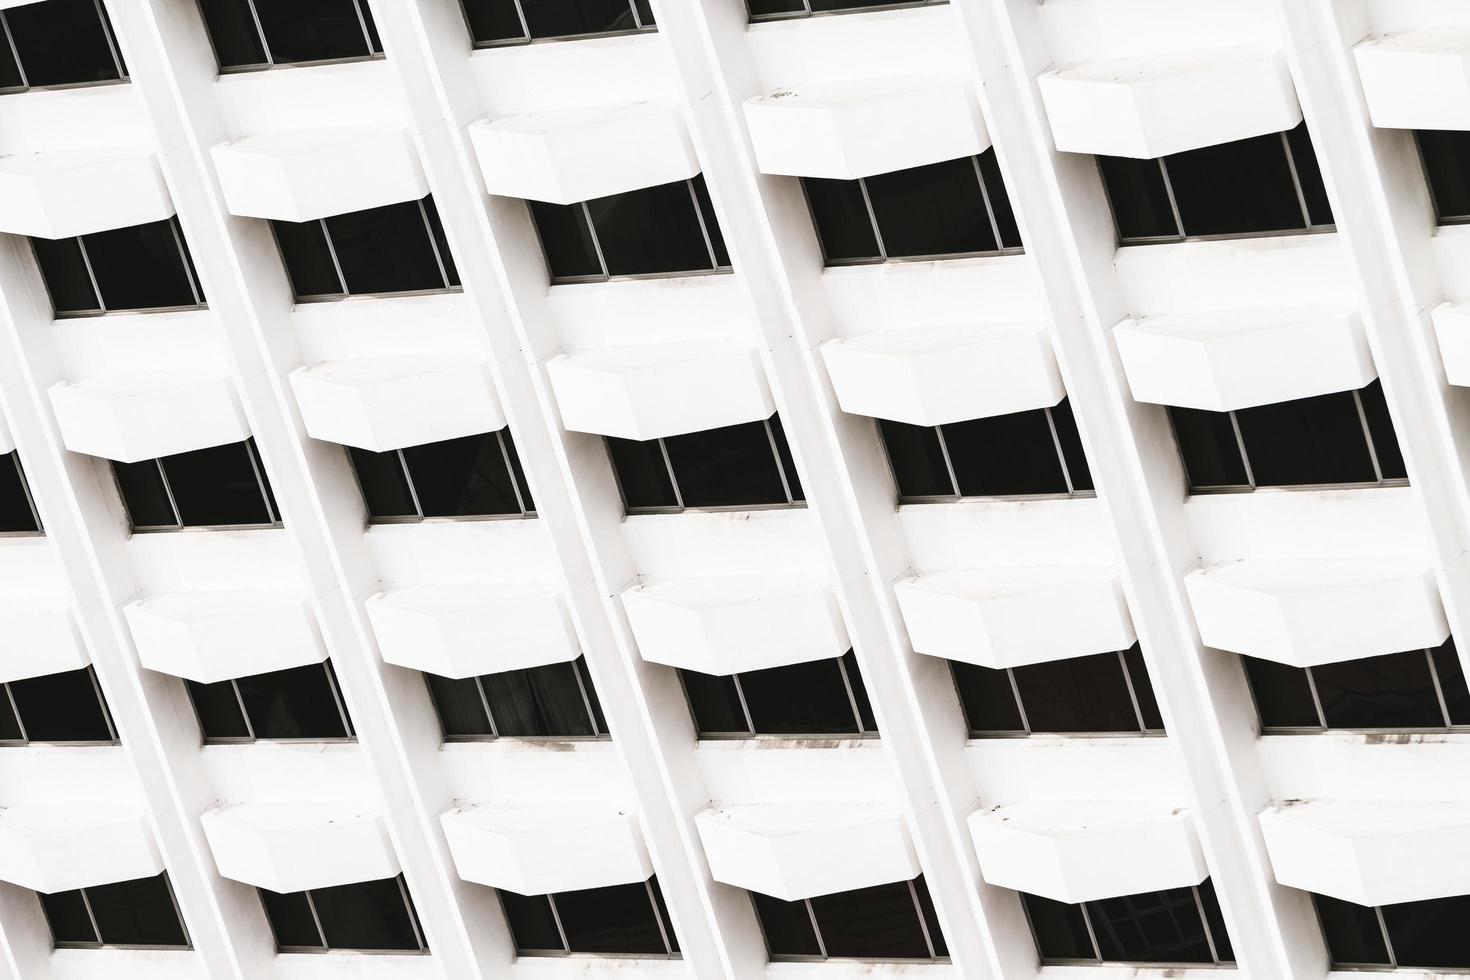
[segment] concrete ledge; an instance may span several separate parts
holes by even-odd
[[[155,876],[165,870],[145,814],[120,807],[115,799],[62,805],[21,805],[0,807],[0,880],[46,894],[77,888]]]
[[[152,594],[123,607],[142,665],[149,669],[205,684],[321,662],[327,657],[310,602],[295,593],[269,590],[220,590]]]
[[[374,809],[360,808],[350,803],[279,803],[271,804],[239,804],[217,807],[204,813],[200,819],[221,876],[281,893],[389,878],[401,870],[381,816]]]
[[[654,873],[635,812],[606,805],[581,801],[564,803],[459,805],[445,812],[440,818],[458,873],[463,880],[509,890],[522,895],[537,895],[646,881]]]
[[[56,383],[47,390],[65,446],[70,451],[121,462],[130,463],[247,440],[251,433],[231,377],[189,372],[148,372],[102,376]]]
[[[125,148],[60,150],[0,157],[0,232],[53,240],[155,222],[172,216],[176,211],[155,157],[151,152]]]
[[[1382,128],[1444,130],[1470,130],[1470,28],[1461,26],[1415,30],[1361,41],[1353,50],[1373,126]]]
[[[80,669],[90,664],[90,658],[73,620],[68,602],[64,596],[48,593],[31,594],[9,591],[0,597],[0,635],[5,636],[5,650],[0,655],[0,683]]]

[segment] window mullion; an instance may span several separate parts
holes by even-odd
[[[1199,917],[1204,934],[1214,963],[1218,965],[1221,961],[1207,915],[1206,915],[1198,885],[1191,887],[1196,912]]]
[[[243,699],[243,695],[239,687],[237,679],[231,677],[229,681],[246,728],[248,738],[253,741],[257,738],[252,721]]]
[[[591,728],[594,734],[598,734],[598,726],[585,683],[576,661],[571,661],[570,666],[578,687],[580,696]]]
[[[350,716],[345,706],[345,701],[334,672],[330,665],[330,661],[324,661],[321,665],[323,670],[343,727],[344,737],[355,738],[355,732],[351,723]]]
[[[511,463],[509,450],[506,444],[506,434],[508,428],[496,433],[497,443],[500,449],[503,461],[515,495],[520,512],[524,516],[528,511],[515,470]]]
[[[1083,901],[1080,906],[1086,928],[1093,947],[1095,960],[1100,963],[1103,961],[1101,954],[1100,948],[1090,914],[1089,903]]]
[[[22,742],[29,743],[30,739],[13,693],[12,685],[7,681],[3,686],[12,711],[16,719],[20,732]]]
[[[162,458],[155,458],[154,462],[157,468],[175,519],[174,523],[176,527],[183,528],[182,515],[173,493]]]
[[[789,480],[784,468],[769,417],[763,423],[774,463],[781,481],[787,504],[794,504],[795,500],[791,492]]]
[[[739,674],[730,675],[740,703],[747,727],[748,732],[753,736],[756,734],[753,718],[750,712]]]
[[[1398,965],[1395,953],[1385,919],[1383,915],[1381,906],[1373,906],[1389,962],[1392,968],[1397,969]]]
[[[1052,406],[1043,409],[1052,438],[1053,444],[1063,475],[1068,494],[1075,494],[1076,492],[1054,419]]]
[[[810,899],[807,898],[802,900],[805,905],[808,915],[819,950],[819,954],[824,960],[829,957],[823,936],[816,917],[815,912]]]
[[[522,5],[522,0],[512,0],[516,10],[526,41],[530,42],[532,39],[528,21],[525,15]]]
[[[886,261],[888,256],[873,206],[870,197],[865,178],[858,178],[858,183],[878,248],[880,259]]]
[[[1252,490],[1257,488],[1256,482],[1239,424],[1237,415],[1235,410],[1231,410],[1228,414],[1230,418],[1232,429],[1248,483]]]
[[[1425,648],[1424,653],[1436,696],[1442,715],[1445,728],[1450,729],[1453,725],[1445,696],[1431,650]]]
[[[837,658],[837,665],[844,687],[855,725],[855,729],[860,733],[866,733],[861,715],[856,700],[853,684],[848,672],[845,656]]]
[[[1187,235],[1164,158],[1160,156],[1157,160],[1165,189],[1178,232],[1178,236],[1182,239],[1187,237]]]
[[[94,694],[108,729],[110,740],[114,742],[120,741],[118,734],[104,695],[100,687],[100,683],[93,666],[88,664],[87,670]]]
[[[1279,135],[1296,196],[1302,216],[1304,229],[1312,227],[1312,221],[1294,157],[1289,141],[1287,132],[1283,131]]]
[[[248,439],[245,445],[247,457],[250,462],[260,496],[272,524],[283,523],[282,519],[271,503],[271,495],[267,492],[266,483],[263,467],[263,460],[259,459],[255,448]]]
[[[368,30],[365,16],[362,5],[362,0],[353,0],[353,4],[362,33],[368,57],[372,56],[376,53],[373,48],[373,44],[371,36]]]
[[[108,312],[104,298],[93,269],[83,236],[79,235],[77,239],[78,247],[82,257],[96,300],[98,311],[104,313]]]
[[[423,509],[416,491],[412,474],[407,462],[403,449],[394,450],[399,461],[417,516],[421,521],[425,516]],[[511,482],[514,482],[513,473]]]
[[[1142,713],[1134,682],[1132,678],[1124,651],[1118,651],[1116,655],[1123,674],[1131,702],[1137,719],[1140,732],[1147,731],[1146,726]]]
[[[674,468],[668,452],[665,439],[659,437],[658,441],[662,457],[666,467],[666,471],[676,499],[676,504],[680,510],[684,509],[685,505]]]
[[[174,241],[179,253],[180,260],[189,283],[195,306],[203,306],[202,296],[199,284],[196,280],[196,274],[189,256],[178,219],[176,215],[168,219],[170,230]]]
[[[665,949],[666,955],[673,955],[673,948],[669,936],[667,925],[664,921],[653,893],[651,879],[644,881],[646,894],[655,920],[658,926]]]
[[[934,429],[936,436],[951,484],[953,493],[956,498],[963,497],[961,492],[943,431],[943,425],[935,425]]]
[[[635,0],[627,0],[629,9],[637,29],[642,30],[646,29],[646,25],[642,23],[641,18],[638,12]]]
[[[986,184],[979,164],[978,155],[973,155],[971,159],[976,178],[979,185],[984,205],[995,243],[996,250],[1001,251],[1006,247],[1002,240],[999,228]]]
[[[474,679],[477,691],[483,708],[486,714],[492,737],[496,739],[500,737],[494,715],[491,709],[488,696],[485,691],[481,676],[476,676]]]
[[[547,894],[545,897],[551,910],[553,919],[557,929],[562,945],[564,951],[568,953],[572,952],[563,927],[556,905],[554,894]]]
[[[1005,668],[1005,670],[1022,723],[1024,731],[1028,735],[1033,734],[1015,674],[1013,668]]]
[[[1315,678],[1311,667],[1304,668],[1307,674],[1309,689],[1315,707],[1318,715],[1320,725],[1323,730],[1327,730],[1329,726],[1325,717],[1325,711],[1323,708],[1315,681]]]
[[[1383,475],[1370,429],[1366,417],[1365,409],[1362,403],[1360,391],[1356,390],[1351,392],[1366,444],[1374,470],[1376,481],[1381,484],[1383,480]]]
[[[580,204],[584,219],[587,224],[588,233],[592,241],[604,279],[610,279],[611,275],[603,252],[599,237],[587,203],[584,201]]]
[[[311,890],[303,890],[303,894],[306,900],[318,933],[320,947],[325,950],[331,948],[327,941],[312,895]]]
[[[324,217],[317,220],[322,230],[334,268],[339,280],[341,295],[351,295],[340,262],[329,228]]]
[[[0,10],[0,27],[3,27],[7,43],[13,56],[21,76],[21,83],[23,88],[30,88],[26,70],[4,13]]]
[[[432,224],[429,219],[424,201],[420,199],[417,204],[437,265],[441,275],[441,280],[445,289],[450,289],[451,285],[444,260]],[[446,247],[447,245],[447,231],[446,233]]]
[[[415,939],[420,950],[427,950],[428,946],[425,940],[412,903],[411,897],[408,891],[405,876],[401,872],[397,877],[397,882],[405,911],[415,935]]]
[[[685,180],[691,203],[701,230],[702,236],[706,247],[711,270],[719,268],[719,263],[714,251],[711,238],[703,212],[693,185],[693,177]],[[713,210],[713,200],[711,196],[711,205]],[[635,23],[637,18],[635,13]]]
[[[917,918],[931,959],[937,959],[937,953],[922,906],[918,899],[916,885],[912,879],[907,884]]]
[[[15,469],[23,492],[25,496],[32,518],[37,530],[43,530],[44,526],[32,491],[29,485],[29,481],[20,462],[18,452],[11,455],[11,462]]]
[[[87,893],[87,889],[85,887],[77,889],[81,898],[92,928],[97,945],[100,946],[104,945],[102,937]]]
[[[268,65],[272,66],[276,64],[256,8],[255,0],[246,0],[253,21]]]
[[[122,59],[118,50],[117,43],[102,5],[102,0],[94,0],[94,7],[97,13],[99,26],[106,40],[119,78],[124,78],[128,77],[124,71]]]

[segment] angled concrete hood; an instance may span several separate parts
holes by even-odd
[[[634,810],[596,802],[578,801],[521,805],[493,803],[461,805],[446,811],[440,818],[460,878],[529,896],[647,881],[654,872]]]
[[[1454,26],[1415,30],[1361,41],[1354,49],[1359,75],[1373,125],[1382,128],[1441,130],[1470,130],[1470,27]]]
[[[219,590],[152,594],[129,603],[123,608],[143,667],[204,684],[322,662],[326,656],[310,601],[295,592],[275,590]]]
[[[295,803],[251,804],[219,806],[204,813],[200,819],[221,876],[280,893],[390,878],[401,870],[384,824],[375,808],[347,803]]]
[[[153,152],[131,148],[57,150],[0,157],[0,232],[54,240],[159,221],[174,215],[174,206]]]
[[[90,657],[75,626],[67,599],[58,593],[24,593],[8,589],[0,598],[0,635],[5,636],[5,648],[0,653],[0,683],[83,668],[90,663]]]
[[[120,806],[115,799],[91,802],[50,805],[0,806],[0,880],[46,894],[83,887],[155,876],[165,870],[145,814]]]
[[[47,390],[67,450],[119,462],[131,463],[201,449],[244,441],[252,434],[230,376],[205,372],[170,371],[110,375],[56,383]]]

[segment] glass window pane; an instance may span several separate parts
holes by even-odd
[[[952,482],[938,436],[938,429],[879,419],[878,425],[896,481],[901,499],[954,496],[957,492]]]
[[[954,661],[950,665],[969,731],[973,736],[991,733],[1024,733],[1025,728],[1008,672]]]
[[[865,178],[866,187],[887,256],[933,256],[995,251],[998,247],[985,207],[974,159],[966,157]]]
[[[197,303],[183,256],[184,241],[172,218],[142,225],[83,235],[82,240],[104,305],[109,311],[193,306]]]
[[[1196,887],[1199,898],[1215,949],[1217,961],[1221,963],[1233,963],[1235,959],[1232,945],[1224,919],[1212,881],[1208,877]]]
[[[805,12],[804,0],[747,0],[749,12],[752,19],[759,17]]]
[[[648,881],[649,889],[652,893],[659,918],[664,927],[670,951],[674,953],[680,952],[679,942],[674,927],[662,890],[656,875],[652,875]],[[651,21],[645,20],[645,24]]]
[[[545,256],[552,281],[591,277],[605,276],[582,204],[561,205],[532,201],[527,201]]]
[[[79,238],[53,240],[31,238],[32,245],[36,260],[54,310],[58,314],[101,310],[101,306],[83,257]]]
[[[1470,132],[1450,131],[1417,131],[1416,135],[1423,160],[1425,170],[1440,222],[1450,219],[1470,216]]]
[[[517,951],[565,951],[547,896],[523,896],[500,888],[499,895]]]
[[[1313,667],[1312,672],[1328,728],[1443,727],[1444,721],[1424,650],[1416,650]]]
[[[1376,478],[1353,392],[1340,392],[1298,400],[1243,409],[1235,413],[1256,486],[1280,486],[1374,482]]]
[[[1152,731],[1163,731],[1164,725],[1153,688],[1139,644],[1135,643],[1125,654],[1131,685],[1141,713],[1145,729]]]
[[[766,424],[762,422],[751,422],[669,437],[664,441],[684,505],[690,507],[752,506],[788,502]]]
[[[239,67],[260,65],[268,62],[247,0],[200,0],[200,7],[220,67]]]
[[[37,893],[51,931],[55,944],[100,943],[95,933],[80,888],[51,894]]]
[[[1470,694],[1453,638],[1449,638],[1444,644],[1432,651],[1438,681],[1453,725],[1470,725]]]
[[[485,675],[480,679],[498,734],[503,737],[564,737],[596,735],[575,667],[571,662]]]
[[[0,29],[0,90],[15,90],[24,88],[24,80],[10,43],[4,32]],[[0,24],[3,24],[3,13],[0,13]]]
[[[988,148],[976,158],[981,171],[985,190],[995,222],[1000,234],[1000,243],[1002,248],[1022,248],[1022,243],[1018,227],[1005,184],[998,165],[996,154],[993,148]]]
[[[1249,487],[1249,480],[1240,452],[1234,426],[1229,413],[1170,407],[1168,413],[1191,490],[1226,487]]]
[[[1389,965],[1390,961],[1383,939],[1382,929],[1375,909],[1314,893],[1313,898],[1331,958],[1333,967],[1373,965]]]
[[[1120,242],[1126,243],[1132,240],[1156,238],[1177,238],[1180,234],[1161,169],[1158,161],[1104,156],[1098,156],[1097,160],[1117,228]]]
[[[1138,732],[1138,720],[1117,653],[1106,653],[1013,668],[1013,672],[1031,731],[1069,733],[1094,732]]]
[[[445,441],[407,448],[403,452],[423,514],[427,517],[457,517],[499,515],[519,515],[521,510],[500,443],[495,433],[483,433]]]
[[[1050,410],[1051,421],[1056,431],[1073,489],[1077,492],[1090,491],[1095,489],[1089,466],[1069,400],[1065,398]]]
[[[681,669],[679,673],[690,705],[691,713],[697,733],[702,736],[715,735],[750,735],[751,731],[747,723],[733,676],[717,676]]]
[[[335,59],[368,57],[371,53],[354,0],[253,0],[275,64]]]
[[[311,890],[311,897],[328,947],[334,949],[389,950],[417,950],[421,948],[399,877]]]
[[[377,519],[418,516],[398,451],[375,452],[349,447],[348,451],[370,518]]]
[[[627,0],[522,0],[522,7],[532,38],[547,38],[637,30],[637,26]]]
[[[811,898],[811,904],[828,956],[882,959],[931,958],[908,880]]]
[[[136,463],[111,463],[132,528],[178,527],[178,522],[160,471],[157,460],[147,460]]]
[[[166,457],[161,462],[184,526],[230,526],[271,524],[272,519],[260,485],[264,473],[258,476],[246,443],[242,442],[198,450]]]
[[[323,944],[305,892],[281,894],[262,888],[257,888],[259,894],[278,947],[322,948]]]
[[[745,672],[739,675],[746,702],[756,733],[766,735],[824,735],[857,734],[859,729],[838,658]]]
[[[326,218],[325,223],[349,294],[387,293],[445,289],[446,283],[438,262],[420,201],[409,201]]]
[[[313,664],[239,678],[237,684],[256,737],[262,739],[320,739],[349,737],[324,664]]]
[[[487,715],[476,678],[454,679],[428,673],[424,673],[444,735],[448,737],[492,736],[494,732]]]
[[[1042,960],[1095,960],[1096,958],[1081,906],[1065,903],[1021,892],[1021,899],[1031,925],[1039,954]]]
[[[609,196],[586,202],[609,275],[639,275],[708,270],[713,268],[688,181],[675,182]]]
[[[346,290],[340,279],[322,223],[316,220],[297,223],[277,220],[270,222],[297,299],[313,297],[342,295]]]
[[[33,511],[20,465],[18,453],[0,454],[0,533],[12,532],[34,532],[40,529]]]
[[[90,668],[82,668],[10,682],[9,687],[29,739],[34,742],[112,742],[114,738]]]
[[[1187,236],[1242,234],[1302,229],[1306,226],[1281,134],[1269,134],[1177,153],[1164,158],[1168,176]]]
[[[1241,660],[1256,704],[1262,728],[1320,728],[1321,724],[1312,694],[1307,670],[1279,664],[1265,660],[1242,656]]]
[[[805,900],[787,901],[750,891],[770,957],[820,956],[821,952]]]
[[[826,262],[882,258],[860,181],[819,178],[801,178]]]
[[[1286,133],[1292,154],[1292,159],[1313,226],[1333,226],[1334,219],[1317,158],[1305,121]]]
[[[948,957],[948,950],[931,896],[922,873],[913,882],[915,893],[919,903],[924,922],[927,928],[931,944],[937,957]]]
[[[186,679],[185,684],[198,718],[204,739],[229,739],[248,738],[250,734],[232,682],[228,680],[205,684]]]
[[[1395,429],[1389,414],[1381,382],[1376,380],[1358,392],[1381,473],[1385,480],[1407,479],[1406,467],[1399,447]]]
[[[5,10],[4,16],[31,87],[84,83],[117,79],[119,74],[108,35],[94,0],[49,0],[43,3],[31,3]]]
[[[463,6],[473,39],[478,43],[487,43],[501,41],[526,40],[526,34],[517,9],[517,0],[463,0]]]
[[[376,54],[384,54],[384,48],[369,5],[367,0],[358,0],[359,9],[367,31],[371,51]]]
[[[1064,493],[1068,491],[1051,428],[1045,410],[1033,410],[944,425],[942,430],[961,496],[997,496]]]
[[[731,261],[703,174],[698,174],[690,180],[694,191],[717,266],[722,268],[731,266]],[[641,15],[646,23],[652,23],[651,14],[647,16]]]
[[[663,454],[663,448],[660,440],[638,441],[607,437],[606,442],[626,507],[629,511],[645,508],[674,507],[678,504]]]
[[[1470,916],[1470,896],[1456,896],[1446,898],[1382,906],[1382,913],[1398,968],[1464,968],[1470,965],[1470,933],[1463,927]]]
[[[1102,961],[1159,963],[1213,963],[1214,959],[1192,888],[1177,888],[1086,903]]]
[[[111,945],[188,946],[188,940],[167,883],[166,873],[151,877],[87,887],[86,896],[103,942]]]
[[[666,949],[646,884],[640,883],[557,893],[555,898],[557,912],[571,952],[625,954],[666,954]]]

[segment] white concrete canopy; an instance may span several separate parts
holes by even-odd
[[[1182,52],[1176,51],[1085,63],[1044,72],[1038,80],[1055,144],[1060,151],[1147,159],[1294,128],[1303,118],[1286,61],[1280,49],[1256,46],[1233,46]]]
[[[714,880],[787,901],[792,901],[916,878],[921,869],[902,814],[894,808],[870,803],[811,803],[728,805],[716,803],[696,815],[695,822]]]
[[[896,597],[915,652],[996,669],[1128,649],[1137,638],[1116,571],[1106,567],[1072,566],[997,566],[920,574],[895,584]]]
[[[258,589],[172,592],[147,595],[123,607],[142,665],[149,669],[203,683],[209,683],[322,662],[326,656],[310,601],[291,591]]]
[[[41,0],[0,0],[0,10],[13,8],[43,1]]]
[[[90,664],[90,656],[74,623],[67,600],[62,595],[51,593],[27,593],[7,589],[0,597],[0,633],[5,639],[0,655],[0,683],[79,669]]]
[[[1203,642],[1208,646],[1292,666],[1303,667],[1439,646],[1450,633],[1432,571],[1419,560],[1393,558],[1356,558],[1352,559],[1259,559],[1207,564],[1186,574],[1185,585]]]
[[[570,430],[642,441],[766,419],[776,411],[758,354],[752,346],[736,341],[708,341],[584,349],[556,356],[546,364],[564,426]]]
[[[132,148],[57,150],[0,157],[0,232],[52,240],[160,221],[174,215],[174,206],[153,152]]]
[[[165,870],[145,813],[112,799],[52,805],[0,805],[0,880],[46,894],[78,888],[155,876]]]
[[[715,675],[722,675],[839,657],[851,646],[832,588],[824,576],[805,574],[783,574],[775,570],[770,574],[646,579],[621,593],[624,606],[643,660]]]
[[[202,815],[201,823],[221,876],[281,893],[389,878],[399,873],[400,865],[381,817],[373,808],[347,803],[243,803],[212,808]]]
[[[65,446],[70,451],[121,462],[136,462],[204,448],[245,441],[252,433],[230,376],[190,372],[144,372],[93,377],[75,381],[61,381],[49,387],[48,393]]]
[[[1470,304],[1459,305],[1444,303],[1431,310],[1431,316],[1439,346],[1441,358],[1449,381],[1453,385],[1470,387]]]
[[[1470,130],[1470,26],[1449,26],[1416,30],[1363,40],[1354,49],[1360,80],[1373,125],[1384,129]]]
[[[451,354],[365,358],[328,362],[293,370],[289,378],[308,433],[314,439],[380,452],[498,430],[508,424],[484,362]]]
[[[249,136],[213,146],[211,154],[229,212],[237,216],[301,222],[424,198],[430,192],[410,133],[398,126],[355,125],[284,131]]]
[[[1209,873],[1188,811],[1163,802],[1125,800],[1101,801],[1091,800],[1004,804],[972,813],[967,821],[985,882],[1070,904],[1200,884]]]
[[[801,85],[746,100],[744,114],[761,173],[850,180],[979,154],[992,145],[970,77],[958,74],[926,74],[857,79]]]
[[[931,426],[1054,406],[1067,396],[1045,325],[1034,323],[946,325],[878,331],[853,338],[828,340],[821,349],[832,383],[843,412],[917,425]]]
[[[440,817],[457,872],[461,879],[525,895],[538,895],[643,882],[654,873],[635,811],[603,802],[578,801],[530,804],[498,803],[471,804],[452,807]]]
[[[692,178],[701,171],[679,107],[669,102],[651,101],[634,103],[551,110],[478,120],[467,127],[489,194],[565,205]]]
[[[559,586],[553,583],[526,582],[405,586],[378,593],[366,599],[367,612],[384,661],[448,678],[463,678],[571,661],[578,657],[581,649]]]
[[[1126,320],[1113,331],[1135,401],[1220,412],[1363,388],[1377,377],[1377,370],[1359,318],[1352,310],[1325,308],[1269,308],[1148,317]]]
[[[1470,805],[1462,801],[1446,802],[1406,800],[1324,800],[1287,801],[1262,810],[1259,820],[1276,880],[1280,884],[1366,906],[1384,905],[1470,894]]]

